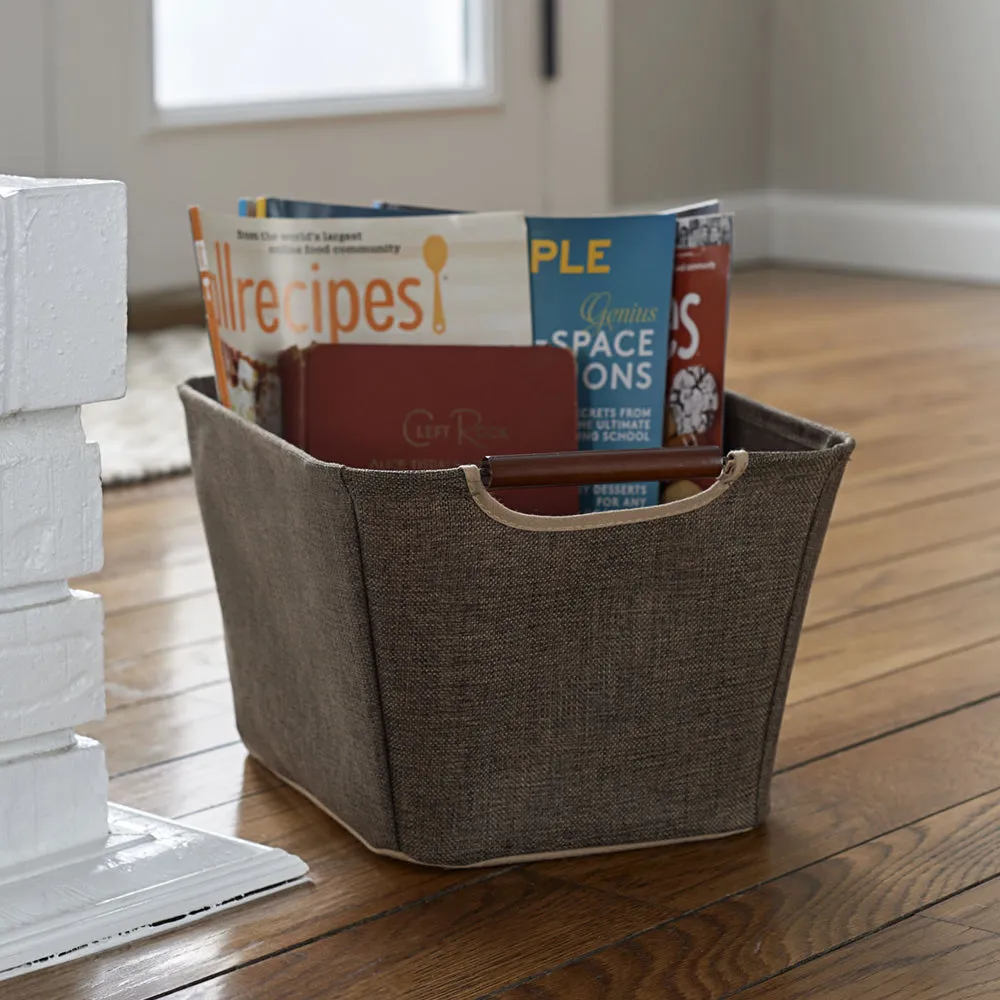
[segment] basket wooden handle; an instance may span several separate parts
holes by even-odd
[[[486,488],[507,488],[581,485],[625,482],[672,481],[683,479],[703,479],[717,477],[722,471],[724,460],[721,448],[700,446],[610,451],[586,451],[539,454],[486,456],[480,464],[480,476]]]

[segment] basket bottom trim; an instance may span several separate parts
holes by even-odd
[[[706,841],[718,840],[751,832],[755,827],[746,827],[717,833],[636,843],[597,846],[508,856],[466,864],[445,864],[425,861],[396,850],[374,846],[349,824],[307,790],[291,779],[276,770],[247,747],[249,755],[285,784],[307,799],[322,812],[332,819],[372,853],[426,867],[448,869],[473,869],[622,852]]]

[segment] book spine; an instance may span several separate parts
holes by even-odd
[[[674,276],[665,440],[667,446],[722,446],[724,437],[724,377],[732,255],[733,216],[716,215],[699,219],[683,219],[679,221]],[[695,479],[691,484],[676,483],[668,487],[667,498],[674,499],[710,484],[710,480]]]
[[[197,207],[193,207],[188,211],[206,314],[206,323],[209,335],[215,371],[217,393],[220,403],[227,408],[231,408],[229,385],[219,328],[216,300],[218,289],[214,287],[212,276],[209,267],[200,214]]]
[[[308,395],[308,360],[305,352],[294,346],[281,354],[278,359],[279,377],[281,384],[282,416],[283,437],[294,446],[309,452],[307,411]]]

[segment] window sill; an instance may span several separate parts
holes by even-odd
[[[409,114],[453,110],[472,110],[499,106],[501,102],[499,91],[488,87],[469,87],[434,91],[373,95],[344,98],[299,99],[279,101],[171,109],[152,108],[149,112],[145,131],[149,133],[231,125],[361,117],[387,114]]]

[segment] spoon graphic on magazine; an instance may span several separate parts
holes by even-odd
[[[438,235],[431,235],[425,241],[423,248],[423,255],[426,265],[434,275],[434,304],[433,329],[436,334],[443,334],[446,330],[446,326],[440,279],[440,275],[448,260],[448,245],[445,239]]]

